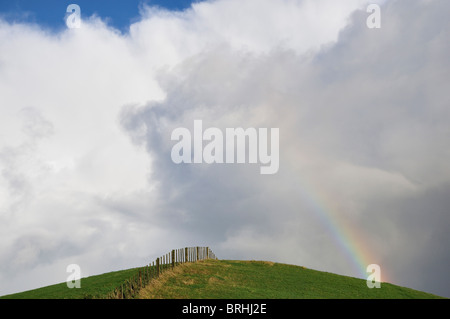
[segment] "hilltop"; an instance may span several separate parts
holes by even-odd
[[[380,289],[368,289],[365,280],[309,269],[299,266],[263,261],[247,261],[207,259],[195,262],[184,263],[164,272],[157,278],[150,281],[145,287],[141,289],[136,297],[142,299],[430,299],[443,298],[435,295],[383,282]],[[107,293],[119,283],[124,281],[136,272],[138,268],[107,273],[82,279],[81,289],[68,289],[65,283],[50,286],[1,297],[8,299],[55,299],[106,298]]]
[[[177,298],[198,299],[331,299],[381,299],[432,299],[441,297],[427,293],[387,283],[382,283],[380,288],[369,289],[366,284],[366,280],[309,269],[299,266],[263,261],[204,260],[196,263],[183,264],[173,270],[163,274],[155,283],[141,290],[139,298],[156,298],[173,299]]]

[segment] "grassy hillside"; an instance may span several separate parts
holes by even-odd
[[[442,298],[434,295],[382,282],[380,289],[368,289],[365,280],[312,270],[303,267],[269,262],[254,261],[205,260],[194,263],[183,264],[165,272],[140,291],[139,299],[155,298],[174,299],[180,298],[195,299],[287,299],[298,299],[302,298],[315,299],[348,298],[421,299]],[[114,288],[136,273],[136,269],[129,269],[81,279],[81,289],[70,289],[63,283],[24,292],[0,297],[11,299],[89,298],[101,298]]]
[[[101,298],[113,289],[136,274],[137,270],[138,269],[134,268],[133,269],[121,270],[93,276],[81,278],[81,288],[76,288],[68,289],[66,282],[44,287],[19,293],[1,296],[0,299],[82,299]]]
[[[281,299],[299,299],[303,298],[314,299],[356,298],[413,299],[420,299],[441,298],[434,295],[382,282],[381,288],[368,289],[365,280],[317,271],[298,266],[268,262],[254,261],[206,260],[191,264],[184,264],[164,274],[153,284],[141,290],[140,298],[156,298],[173,299],[177,298],[202,299]]]

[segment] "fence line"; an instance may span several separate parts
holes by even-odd
[[[151,280],[156,278],[166,271],[184,263],[196,262],[200,260],[211,259],[217,259],[217,257],[209,247],[200,247],[188,247],[175,249],[170,252],[159,257],[154,261],[143,267],[139,268],[135,275],[125,281],[119,286],[113,289],[106,297],[108,299],[130,299],[134,298],[138,295],[140,290],[149,284]]]

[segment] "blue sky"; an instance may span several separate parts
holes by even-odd
[[[107,19],[109,24],[122,31],[126,31],[129,24],[139,18],[139,7],[143,4],[160,6],[172,10],[182,10],[190,7],[191,3],[197,1],[185,0],[44,0],[40,1],[28,0],[14,0],[10,1],[0,1],[0,15],[6,20],[10,22],[27,22],[36,23],[46,28],[57,30],[65,27],[65,23],[64,19],[67,6],[72,3],[80,5],[82,17],[87,17],[95,14],[103,19]]]

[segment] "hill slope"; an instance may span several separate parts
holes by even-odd
[[[132,268],[130,269],[122,270],[81,278],[81,288],[77,289],[76,288],[70,289],[67,286],[65,282],[40,288],[3,296],[0,296],[0,299],[82,299],[101,298],[117,286],[136,274],[138,268]]]
[[[139,298],[145,299],[152,298],[176,299],[180,298],[193,299],[299,299],[303,298],[314,299],[357,298],[410,299],[432,299],[441,297],[423,292],[386,283],[382,283],[380,289],[368,289],[365,280],[328,273],[309,269],[299,266],[259,261],[246,261],[214,260],[211,259],[179,265],[172,270],[168,270],[140,291]],[[136,273],[136,269],[128,269],[85,278],[82,278],[80,289],[68,289],[65,283],[54,285],[10,295],[0,297],[4,299],[59,299],[102,298],[113,288]]]
[[[419,299],[442,298],[434,295],[382,282],[381,288],[368,289],[365,280],[308,269],[298,266],[268,262],[254,261],[206,260],[195,263],[182,265],[162,275],[157,281],[140,291],[140,298],[156,298],[173,299],[177,298],[200,299],[298,299],[304,298],[313,299],[357,298],[362,299],[368,298],[399,299]]]

